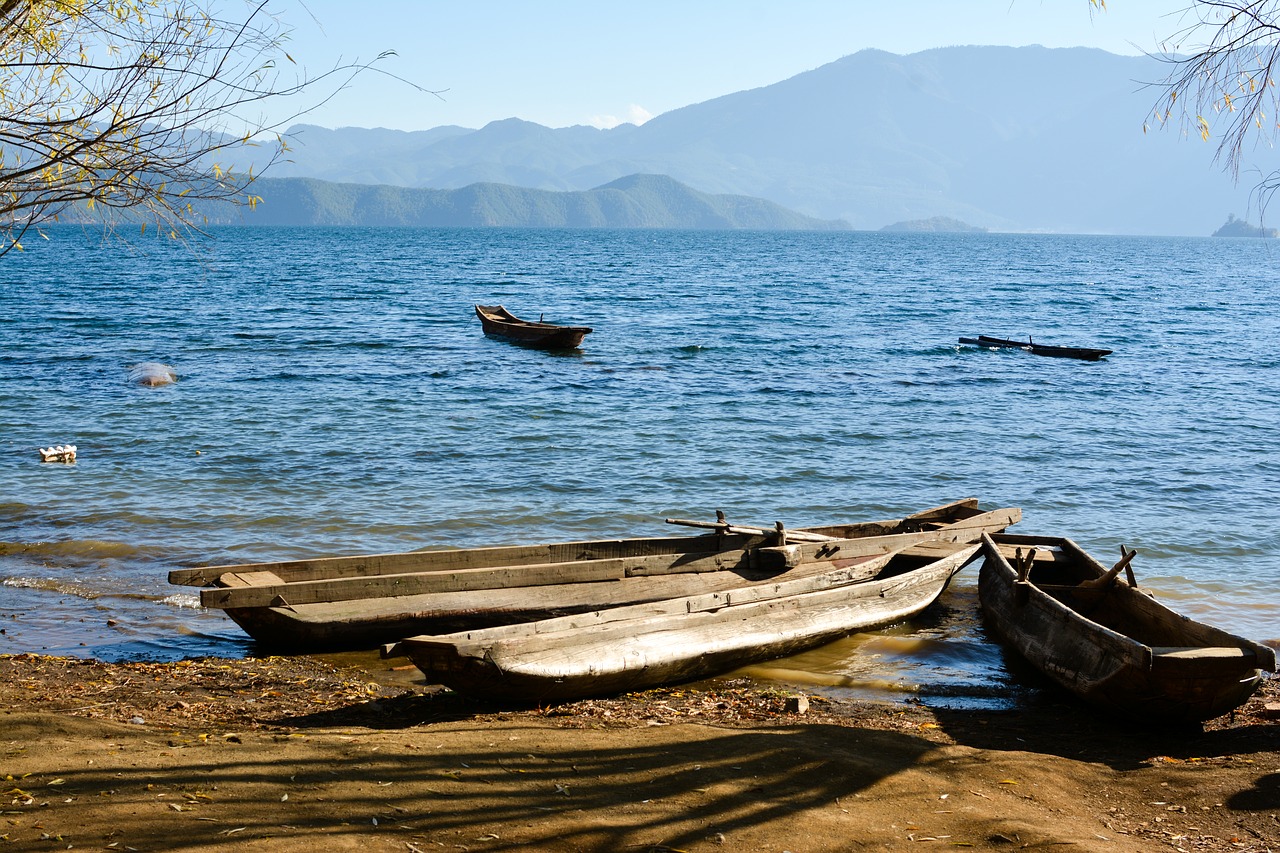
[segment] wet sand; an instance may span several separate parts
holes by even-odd
[[[1164,731],[1104,719],[1069,700],[1053,699],[1019,711],[951,711],[915,704],[836,701],[738,679],[544,708],[504,709],[412,683],[403,669],[386,678],[307,657],[120,664],[19,654],[0,658],[0,740],[4,811],[0,843],[13,850],[273,850],[823,851],[981,849],[1266,851],[1280,849],[1280,726],[1274,711],[1280,687],[1274,678],[1243,710],[1194,730]]]

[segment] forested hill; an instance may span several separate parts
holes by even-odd
[[[494,183],[479,183],[451,190],[330,182],[305,178],[261,178],[253,186],[253,192],[263,200],[252,210],[223,205],[201,205],[200,210],[214,224],[313,226],[518,227],[812,230],[849,229],[848,223],[807,217],[765,200],[737,195],[713,195],[699,192],[668,177],[637,174],[585,191],[547,191]]]

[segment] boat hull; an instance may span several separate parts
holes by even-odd
[[[959,343],[994,348],[1019,349],[1039,356],[1067,358],[1095,361],[1111,354],[1113,350],[1090,348],[1036,344],[1030,341],[1024,342],[981,335],[976,338],[961,337]]]
[[[952,545],[943,558],[883,555],[854,572],[837,570],[800,581],[781,582],[769,588],[735,589],[712,598],[696,596],[566,618],[439,637],[413,637],[397,644],[393,652],[408,655],[428,678],[466,695],[507,702],[540,703],[614,694],[716,676],[736,668],[812,649],[853,632],[891,624],[918,614],[937,599],[955,573],[979,554],[980,545]]]
[[[521,320],[501,306],[477,306],[475,310],[485,335],[530,348],[553,350],[564,350],[578,348],[587,334],[593,331],[588,327],[566,326]]]
[[[776,548],[776,535],[733,533],[424,551],[184,569],[169,573],[170,583],[200,586],[203,606],[222,609],[248,634],[272,652],[306,652],[370,648],[417,634],[437,634],[523,622],[769,582],[785,573],[796,576],[821,570],[821,564],[840,557],[855,560],[884,553],[914,537],[915,543],[942,536],[959,541],[976,541],[981,530],[997,531],[1020,520],[1018,509],[982,512],[973,498],[896,519],[808,528],[800,533],[849,540],[841,547],[810,542]]]
[[[1197,723],[1223,715],[1244,703],[1275,665],[1274,650],[1177,614],[1141,590],[1118,579],[1101,592],[1079,588],[1079,582],[1103,576],[1107,570],[1069,539],[1001,535],[984,537],[984,560],[979,577],[979,596],[986,623],[1004,643],[1065,689],[1103,709],[1143,720],[1171,723]],[[1032,547],[1050,559],[1035,562],[1028,581],[1020,582],[1008,552],[1021,547],[1024,553]]]

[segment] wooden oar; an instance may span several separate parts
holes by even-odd
[[[837,537],[803,531],[786,530],[781,522],[777,522],[774,530],[754,527],[728,524],[723,513],[717,510],[717,522],[708,522],[671,518],[666,518],[666,523],[699,528],[713,529],[723,533],[760,536],[779,535],[785,540],[809,542],[821,542],[835,540]]]
[[[1098,578],[1081,582],[1078,586],[1083,589],[1095,589],[1108,588],[1115,580],[1119,573],[1127,568],[1137,552],[1133,550],[1124,554],[1123,558],[1119,561],[1104,575]]]

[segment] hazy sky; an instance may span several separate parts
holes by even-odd
[[[301,120],[328,127],[355,126],[416,130],[452,124],[476,129],[493,120],[516,117],[553,127],[586,124],[604,127],[648,117],[737,91],[771,84],[869,47],[901,54],[950,45],[1002,45],[1089,46],[1130,55],[1152,50],[1181,27],[1179,14],[1191,0],[1109,0],[1107,12],[1091,14],[1088,0],[740,0],[648,0],[624,4],[597,0],[467,0],[377,0],[363,5],[344,0],[292,0],[283,7],[294,30],[287,50],[311,74],[342,60],[368,60],[389,49],[397,53],[379,67],[442,95],[435,97],[379,74],[363,74],[349,89]]]

